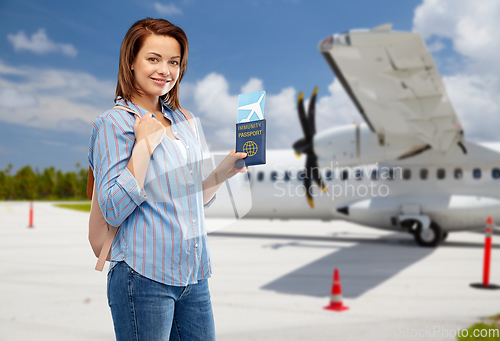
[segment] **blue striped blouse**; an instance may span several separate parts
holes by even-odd
[[[124,261],[137,272],[150,279],[173,286],[184,286],[209,277],[211,273],[211,264],[204,218],[204,210],[215,200],[215,196],[203,206],[202,177],[202,163],[203,157],[197,122],[194,131],[182,113],[178,110],[172,111],[162,102],[162,113],[171,123],[172,132],[182,143],[186,149],[187,159],[183,157],[181,147],[172,139],[165,135],[151,157],[142,192],[135,178],[126,167],[130,158],[135,141],[133,127],[135,119],[132,113],[122,110],[109,110],[102,114],[95,120],[89,146],[89,162],[94,174],[96,189],[99,204],[106,220],[112,226],[121,226],[112,244],[111,262]],[[116,104],[130,108],[142,116],[148,112],[129,101],[119,98]]]

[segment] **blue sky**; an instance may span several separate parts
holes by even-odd
[[[299,0],[255,1],[217,1],[209,2],[189,0],[179,2],[159,1],[97,1],[75,2],[62,1],[2,0],[0,4],[0,170],[10,163],[17,169],[27,164],[41,168],[52,166],[65,170],[75,169],[76,161],[87,166],[87,147],[93,118],[113,106],[120,44],[127,30],[134,21],[147,17],[162,17],[183,28],[189,38],[190,50],[187,73],[181,85],[181,105],[201,118],[210,148],[230,150],[234,144],[234,128],[237,112],[237,95],[242,92],[267,90],[266,117],[272,121],[268,141],[270,148],[288,148],[301,134],[295,109],[295,98],[302,89],[307,97],[318,84],[318,121],[320,128],[361,119],[349,103],[317,48],[319,41],[328,35],[356,28],[369,28],[391,22],[395,30],[421,32],[431,48],[452,100],[464,126],[473,138],[494,138],[494,131],[485,133],[468,113],[480,111],[498,122],[495,98],[499,89],[497,77],[492,72],[500,53],[498,43],[492,44],[500,10],[495,0],[486,0],[477,7],[473,1],[406,0],[402,1],[307,1]],[[471,27],[470,35],[465,28]]]

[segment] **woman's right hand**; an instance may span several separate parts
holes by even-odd
[[[246,153],[236,152],[234,148],[220,163],[217,167],[215,171],[216,175],[216,184],[222,183],[228,179],[239,173],[243,173],[248,170],[248,166],[236,167],[236,161],[243,159],[248,155]]]
[[[135,115],[134,132],[136,139],[136,144],[143,140],[147,138],[147,142],[151,148],[151,152],[160,144],[166,131],[166,129],[159,121],[154,118],[152,114],[148,112],[144,116],[140,117],[137,115]]]

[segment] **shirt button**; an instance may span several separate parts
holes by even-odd
[[[194,223],[197,221],[194,219],[191,221]]]
[[[195,245],[195,248],[199,247],[198,246],[197,242]]]
[[[190,170],[190,173],[193,174],[193,172],[194,171]]]

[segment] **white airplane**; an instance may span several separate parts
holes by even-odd
[[[500,222],[500,145],[475,143],[464,139],[464,135],[434,62],[419,34],[391,31],[391,25],[384,25],[370,30],[357,30],[328,37],[319,44],[319,49],[364,119],[364,123],[331,128],[316,134],[314,115],[316,89],[312,95],[307,117],[305,113],[302,92],[298,100],[298,110],[304,136],[293,145],[293,150],[267,151],[267,165],[249,168],[248,175],[241,174],[229,181],[230,195],[221,195],[211,208],[206,211],[207,217],[220,216],[277,219],[342,219],[367,226],[389,230],[411,232],[420,246],[437,246],[451,232],[484,228],[488,216]],[[235,195],[251,190],[252,203],[243,203]],[[304,168],[301,161],[293,156],[294,152],[307,155]]]
[[[250,122],[250,119],[254,112],[258,116],[260,120],[264,119],[262,112],[261,106],[261,102],[264,98],[264,94],[262,94],[257,102],[252,103],[244,106],[238,107],[238,110],[250,110],[250,112],[247,117],[247,118],[241,120],[241,122]]]

